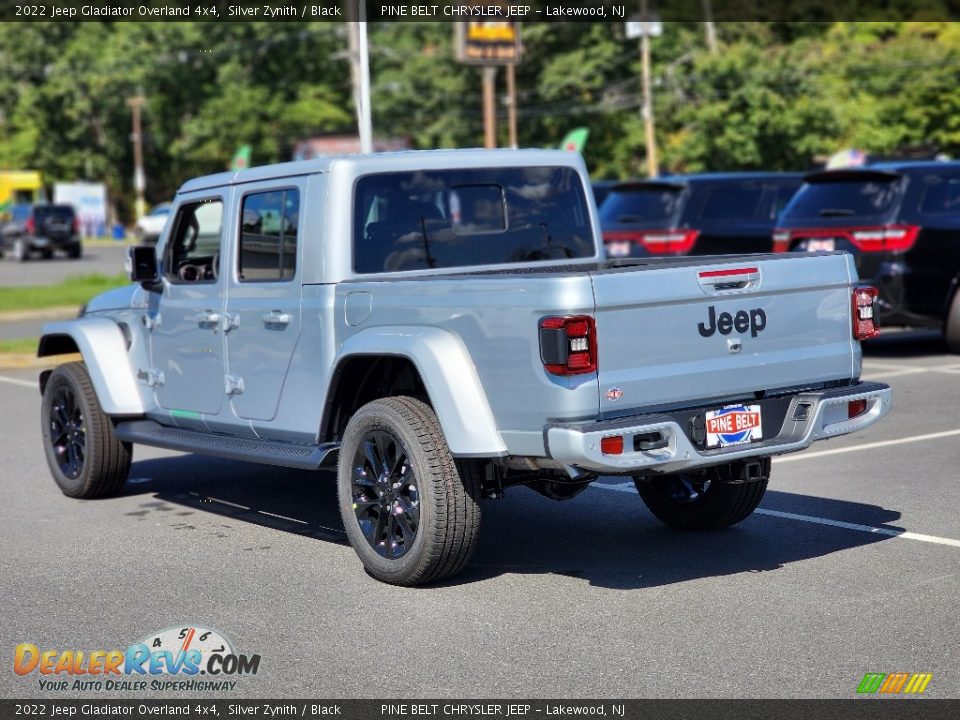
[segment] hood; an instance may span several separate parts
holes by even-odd
[[[143,291],[140,285],[132,283],[129,285],[104,292],[91,299],[86,305],[86,312],[90,313],[103,311],[129,308],[134,305],[134,297]]]

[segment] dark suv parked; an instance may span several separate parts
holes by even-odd
[[[11,220],[0,228],[0,250],[9,253],[12,259],[20,261],[26,260],[32,252],[38,252],[44,259],[52,257],[55,250],[65,251],[70,258],[81,258],[82,250],[79,219],[72,206],[60,204],[39,204],[35,205],[16,205],[11,210]]]
[[[861,168],[818,172],[807,176],[801,189],[783,212],[773,236],[775,251],[845,250],[855,255],[859,276],[879,289],[878,303],[885,324],[943,328],[951,351],[960,352],[960,294],[956,293],[960,275],[960,162],[914,162],[884,163]]]
[[[651,255],[706,255],[736,253],[770,252],[769,238],[779,212],[802,183],[802,175],[798,173],[709,173],[705,174],[669,176],[658,179],[623,182],[613,187],[600,208],[600,217],[607,254],[611,257],[641,257]]]

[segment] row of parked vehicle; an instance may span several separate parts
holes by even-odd
[[[844,251],[853,254],[860,278],[879,289],[878,304],[885,324],[943,329],[950,350],[960,351],[960,162],[914,161],[880,163],[863,167],[800,173],[719,173],[669,176],[656,179],[594,185],[607,254],[612,258],[666,255],[707,255],[737,253]]]

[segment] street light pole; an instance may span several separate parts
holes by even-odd
[[[145,187],[145,176],[143,162],[142,139],[141,109],[146,100],[141,93],[128,99],[127,103],[132,109],[132,131],[131,139],[134,145],[134,184],[136,195],[135,215],[138,222],[145,213],[145,201],[144,197]]]

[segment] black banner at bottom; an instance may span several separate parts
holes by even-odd
[[[603,718],[635,720],[774,720],[784,719],[879,720],[906,718],[921,720],[956,720],[960,715],[960,700],[862,698],[849,700],[412,700],[278,700],[274,699],[188,700],[0,700],[0,718],[74,718],[78,720],[102,720],[106,718],[257,718],[301,718],[305,720],[328,720],[333,717],[348,720],[496,720],[500,718],[523,720],[570,720],[574,718]]]

